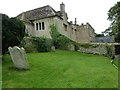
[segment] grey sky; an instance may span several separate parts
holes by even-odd
[[[0,12],[6,14],[11,17],[14,17],[23,12],[40,7],[47,5],[49,5],[55,9],[57,11],[61,10],[60,9],[60,3],[62,3],[62,1],[65,5],[65,11],[67,12],[68,16],[68,21],[74,21],[74,18],[77,18],[77,23],[79,24],[88,22],[92,25],[95,30],[96,33],[100,33],[109,27],[110,22],[107,19],[108,16],[107,15],[108,10],[116,3],[118,3],[116,2],[120,0],[2,0],[0,3],[0,10],[1,8]]]

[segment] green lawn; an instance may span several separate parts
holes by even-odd
[[[14,69],[9,55],[4,56],[3,67],[3,88],[117,88],[118,86],[118,72],[116,68],[110,63],[110,59],[106,57],[96,55],[88,54],[81,53],[72,51],[67,51],[57,50],[56,52],[38,53],[31,53],[27,54],[30,67],[30,70],[26,71],[24,70],[20,70]]]

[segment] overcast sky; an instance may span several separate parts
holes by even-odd
[[[65,5],[65,10],[68,15],[68,21],[74,21],[74,18],[77,18],[77,24],[79,24],[89,22],[95,30],[96,33],[100,33],[109,27],[110,23],[107,19],[108,15],[107,17],[108,10],[118,1],[120,0],[1,0],[0,3],[0,10],[1,8],[0,12],[6,14],[10,17],[14,17],[23,12],[40,7],[47,5],[49,5],[55,9],[57,11],[61,10],[60,9],[60,3],[62,3],[62,1]]]

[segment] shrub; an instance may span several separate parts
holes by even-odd
[[[79,43],[75,43],[74,41],[73,45],[75,46],[75,51],[79,50],[80,46],[80,44]]]
[[[68,50],[68,46],[71,42],[70,39],[63,35],[62,35],[60,36],[59,36],[57,40],[58,40],[58,46],[59,44],[58,48],[61,49]]]
[[[22,39],[19,45],[19,47],[23,47],[27,44],[26,43],[24,39],[23,37],[23,41]]]
[[[52,40],[48,38],[44,37],[32,37],[33,42],[36,46],[38,51],[41,52],[46,52],[51,51],[51,48],[53,44],[52,45]]]
[[[112,45],[108,45],[106,44],[107,56],[113,58],[114,54],[113,56],[113,46]]]
[[[95,48],[100,46],[100,45],[88,43],[83,43],[79,44],[80,47],[87,48]]]
[[[26,53],[37,52],[37,50],[36,46],[32,45],[30,46],[25,46],[24,48],[26,52]]]
[[[72,43],[72,41],[70,39],[63,35],[58,32],[56,26],[54,24],[50,26],[51,32],[50,33],[52,38],[53,44],[55,47],[55,48],[60,49],[68,50],[66,49],[68,49],[68,45]]]

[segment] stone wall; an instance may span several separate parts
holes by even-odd
[[[79,26],[77,26],[76,37],[76,41],[79,43],[91,43],[91,42],[95,36],[94,29],[92,28],[91,27],[88,23],[84,24],[86,25],[82,24]]]
[[[104,45],[100,45],[96,47],[91,47],[87,48],[83,47],[80,47],[78,51],[86,53],[91,53],[101,55],[106,55],[107,53],[106,46]]]
[[[28,23],[24,22],[25,26],[25,32],[30,36],[34,36],[35,35],[34,32],[34,26]]]
[[[76,33],[77,38],[76,36],[77,42],[82,43],[89,43],[89,36],[88,31],[89,30],[85,29],[85,25],[82,25],[78,27],[78,31]]]
[[[26,28],[26,32],[27,32],[29,36],[35,36],[39,37],[44,36],[48,38],[51,38],[50,31],[51,31],[50,29],[50,25],[53,25],[53,23],[56,27],[59,33],[62,33],[60,34],[64,35],[70,39],[76,42],[81,43],[90,43],[95,35],[94,34],[94,29],[87,23],[84,25],[79,25],[71,23],[70,23],[65,19],[66,20],[59,18],[61,17],[57,17],[58,16],[54,17],[51,17],[38,20],[36,20],[32,22],[34,24],[25,23]],[[45,28],[44,30],[36,30],[36,23],[42,23],[40,22],[44,22]]]
[[[115,44],[110,44],[106,43],[108,44],[104,43],[98,43],[100,44],[96,43],[97,44],[93,43],[95,44],[91,43],[93,44],[82,44],[80,45],[78,50],[77,51],[85,53],[88,53],[102,55],[107,56],[113,59],[120,59],[119,56],[120,58],[120,54],[118,54],[114,51],[116,51],[116,46],[117,45],[117,47],[120,47],[120,44],[113,43]]]
[[[28,37],[24,37],[22,43],[21,41],[21,46],[24,47],[24,48],[26,52],[26,53],[37,52],[38,52],[36,46],[30,36]]]
[[[35,24],[41,22],[41,23],[44,22],[45,28],[45,30],[37,30],[34,28],[33,30],[35,35],[33,35],[39,37],[43,36],[49,38],[51,38],[50,32],[51,30],[50,29],[50,25],[54,24],[54,17],[50,17],[52,18],[48,18],[37,20],[33,22],[35,27]]]

